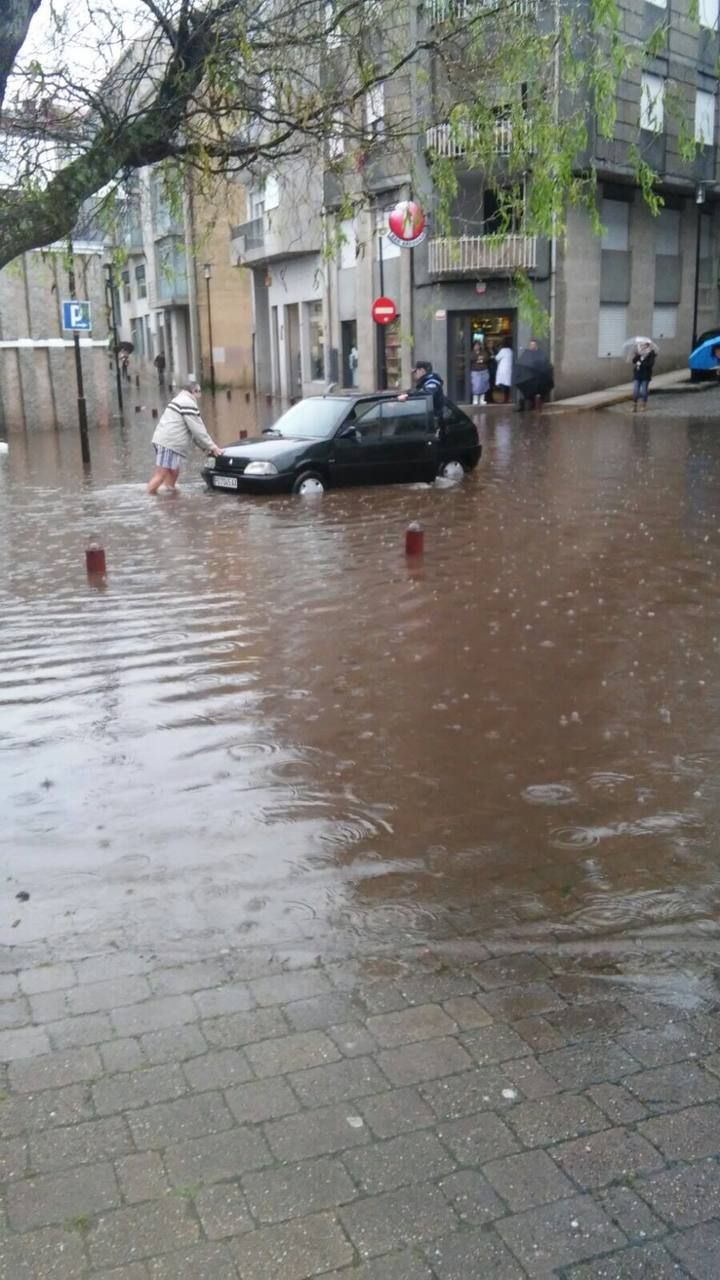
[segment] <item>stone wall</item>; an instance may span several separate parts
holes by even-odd
[[[73,341],[62,329],[62,302],[69,297],[67,270],[61,254],[32,251],[0,271],[0,429],[2,433],[72,428],[77,427],[77,391]],[[108,335],[102,253],[97,250],[77,252],[75,261],[77,297],[92,302],[93,333],[81,340],[81,353],[89,426],[108,424],[112,412],[107,339]]]

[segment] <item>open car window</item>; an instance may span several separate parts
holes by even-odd
[[[391,400],[385,402],[382,407],[383,427],[383,439],[409,440],[430,435],[434,428],[432,416],[428,410],[427,397],[412,397],[405,401]]]

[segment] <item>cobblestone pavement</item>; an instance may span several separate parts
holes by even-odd
[[[564,1280],[716,1280],[720,1267],[720,1012],[671,1008],[612,978],[611,966],[581,969],[559,952],[494,954],[470,939],[320,965],[304,952],[228,949],[184,962],[127,951],[41,965],[10,951],[0,978],[0,1056],[3,1061],[0,1156],[4,1221],[0,1257],[1,1280],[101,1280],[298,1280],[319,1275],[348,1280],[512,1280],[555,1276]]]

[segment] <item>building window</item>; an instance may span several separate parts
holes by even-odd
[[[697,90],[695,102],[695,141],[702,146],[712,146],[714,141],[715,127],[715,94],[705,90]]]
[[[265,211],[277,209],[280,203],[280,197],[278,180],[275,176],[269,175],[266,180],[264,190],[264,207]]]
[[[328,155],[330,159],[338,159],[344,155],[345,151],[345,146],[344,127],[342,119],[336,118],[333,122],[327,141]]]
[[[623,344],[627,336],[627,309],[626,305],[610,304],[601,304],[599,308],[598,353],[599,358],[618,357],[623,355]]]
[[[146,268],[144,263],[135,267],[135,272],[136,290],[138,299],[143,299],[147,298]]]
[[[323,309],[321,301],[308,303],[310,372],[311,381],[322,381],[325,377],[325,347]]]
[[[384,134],[385,96],[384,83],[373,86],[365,95],[364,106],[364,123],[366,136],[371,139],[381,138]]]
[[[610,199],[603,199],[601,205],[601,219],[603,226],[603,233],[601,243],[602,250],[627,251],[629,247],[629,220],[630,206],[627,202]]]
[[[677,325],[678,305],[663,305],[654,307],[653,316],[652,337],[656,339],[674,339],[677,335]]]
[[[131,295],[130,272],[128,270],[122,272],[121,276],[122,282],[122,293],[123,301],[127,302],[131,302]]]
[[[340,268],[345,269],[354,268],[356,264],[357,252],[357,237],[355,224],[353,220],[347,220],[340,223],[340,234],[341,238],[340,249]]]
[[[665,82],[662,77],[643,71],[641,79],[640,124],[642,129],[656,133],[662,132],[664,127],[664,98]]]
[[[719,0],[699,0],[699,9],[698,14],[700,26],[710,29],[715,30],[718,24],[719,4]]]
[[[655,253],[662,256],[678,256],[680,252],[680,215],[679,211],[665,208],[661,210],[655,222]]]
[[[250,194],[250,208],[251,220],[254,221],[261,219],[263,217],[265,209],[265,200],[264,191],[260,192],[255,191]]]

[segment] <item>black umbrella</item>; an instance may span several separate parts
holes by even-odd
[[[529,400],[538,395],[545,396],[551,391],[554,385],[553,367],[545,353],[539,349],[532,349],[528,348],[520,354],[515,366],[514,377],[515,384],[523,397]]]
[[[133,353],[134,349],[133,343],[128,341],[121,341],[117,348],[118,352],[126,352],[129,354]]]

